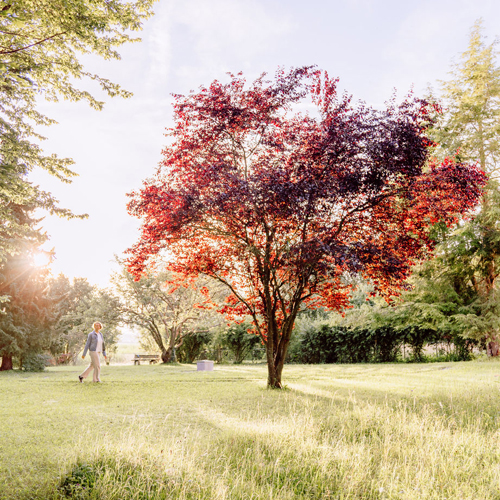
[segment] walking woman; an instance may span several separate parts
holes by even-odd
[[[78,377],[80,382],[83,383],[83,379],[87,377],[93,368],[93,382],[101,382],[100,377],[100,355],[102,351],[105,358],[107,358],[103,336],[100,331],[102,328],[102,324],[98,322],[94,322],[93,326],[93,330],[89,335],[83,352],[82,359],[84,359],[87,352],[89,350],[90,359],[90,363],[86,370]]]

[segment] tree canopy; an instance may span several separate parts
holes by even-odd
[[[341,309],[348,305],[350,287],[343,277],[356,272],[372,280],[377,291],[393,295],[411,270],[411,265],[434,247],[429,228],[438,220],[450,225],[476,205],[485,181],[480,169],[448,158],[440,164],[428,161],[430,143],[425,134],[430,118],[430,107],[423,101],[409,98],[399,105],[391,103],[381,112],[360,104],[354,104],[349,96],[337,96],[337,80],[314,68],[306,67],[278,72],[274,81],[267,81],[263,75],[247,87],[243,75],[231,75],[229,83],[215,82],[195,93],[177,96],[174,109],[175,127],[171,130],[172,144],[165,149],[163,162],[154,178],[146,180],[141,191],[132,194],[129,212],[142,220],[142,238],[130,251],[129,268],[138,278],[154,257],[169,252],[171,270],[185,276],[204,274],[226,285],[231,293],[221,311],[233,319],[251,315],[255,330],[267,348],[268,386],[281,388],[281,373],[295,318],[302,306]],[[296,105],[308,97],[317,115],[296,113]]]
[[[54,322],[62,312],[55,305],[62,297],[47,296],[48,276],[30,262],[30,250],[46,240],[47,236],[38,226],[32,212],[36,209],[43,209],[53,214],[70,218],[75,216],[70,210],[59,207],[58,202],[51,194],[30,182],[29,173],[36,168],[41,168],[65,182],[70,182],[75,173],[70,169],[73,160],[43,153],[40,143],[44,138],[40,133],[40,127],[54,124],[53,120],[39,112],[37,104],[41,97],[53,102],[61,98],[74,101],[85,100],[95,109],[101,109],[104,103],[86,89],[77,86],[80,80],[95,81],[106,96],[130,97],[131,93],[105,78],[87,71],[80,59],[83,54],[95,54],[107,59],[119,59],[118,47],[127,42],[139,41],[132,35],[140,29],[143,21],[152,14],[153,0],[21,0],[14,2],[4,2],[0,10],[0,305],[0,351],[4,368],[12,368],[12,356],[20,356],[28,349],[49,348],[49,338],[54,329],[45,325],[45,330],[36,329],[41,325],[43,312],[40,300],[46,300],[45,313]],[[100,299],[94,306],[111,303],[114,299],[102,292]],[[118,332],[111,328],[119,320],[111,315],[110,320],[110,342]],[[71,343],[71,332],[64,330],[66,349]]]

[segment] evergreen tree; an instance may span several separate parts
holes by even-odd
[[[436,154],[447,156],[458,154],[461,160],[478,161],[483,170],[495,179],[500,163],[500,69],[497,65],[498,39],[487,45],[483,32],[482,20],[477,20],[471,31],[468,49],[461,55],[460,62],[456,63],[450,73],[451,79],[442,83],[443,112],[433,130],[433,138],[440,144]]]
[[[53,331],[52,327],[56,319],[55,308],[55,303],[50,296],[49,289],[49,278],[47,269],[36,265],[35,257],[45,238],[36,228],[37,220],[33,218],[32,213],[35,207],[13,206],[12,210],[15,215],[16,225],[24,228],[21,238],[13,238],[12,245],[13,251],[7,255],[0,267],[0,294],[1,298],[0,311],[0,355],[2,359],[0,370],[8,370],[13,368],[13,358],[17,357],[22,365],[23,358],[32,353],[37,353],[48,348]]]
[[[498,299],[497,280],[500,273],[500,195],[498,187],[498,176],[500,168],[500,68],[497,62],[497,40],[487,45],[483,32],[482,20],[478,20],[473,26],[468,47],[450,73],[451,78],[442,84],[442,112],[431,132],[431,136],[439,145],[434,152],[438,157],[455,156],[461,161],[476,161],[488,176],[489,181],[484,194],[479,212],[474,220],[464,221],[452,232],[445,231],[438,235],[442,242],[435,251],[436,259],[419,271],[416,297],[408,298],[414,305],[413,314],[422,318],[422,312],[417,310],[425,304],[426,311],[431,311],[432,321],[440,324],[440,329],[487,342],[489,354],[498,355],[498,338],[500,330],[500,305]]]

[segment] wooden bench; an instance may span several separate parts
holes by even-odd
[[[142,361],[148,361],[149,359],[149,364],[153,364],[159,362],[160,360],[160,355],[156,354],[135,354],[133,359],[134,363],[134,365],[140,365],[141,360]]]

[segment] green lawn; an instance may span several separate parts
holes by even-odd
[[[0,499],[49,499],[61,498],[124,499],[443,499],[500,499],[500,362],[487,360],[464,363],[421,364],[285,366],[286,391],[265,390],[266,369],[264,365],[216,366],[214,373],[197,373],[195,365],[159,366],[103,366],[103,384],[78,383],[77,376],[82,367],[51,368],[42,374],[0,373]]]

